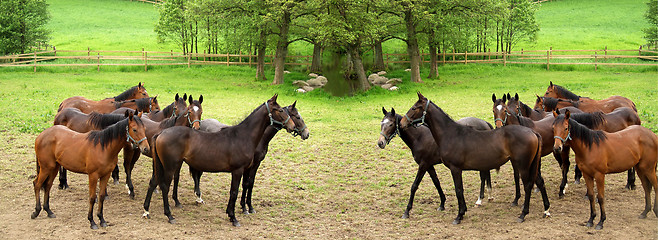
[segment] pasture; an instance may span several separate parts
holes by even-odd
[[[533,193],[526,223],[515,222],[521,208],[510,206],[514,190],[510,164],[503,165],[499,173],[492,172],[494,200],[478,208],[473,206],[480,188],[477,172],[464,172],[464,188],[468,210],[461,225],[451,225],[458,208],[450,172],[442,164],[435,167],[447,198],[446,211],[437,211],[439,197],[428,176],[421,184],[409,219],[401,219],[417,167],[409,150],[398,137],[385,150],[376,147],[383,107],[405,113],[417,99],[415,91],[420,91],[455,119],[470,116],[479,117],[493,124],[491,94],[518,93],[522,102],[534,103],[534,94],[543,94],[550,80],[580,95],[600,99],[613,95],[622,95],[634,101],[644,125],[657,133],[658,83],[655,72],[579,71],[548,71],[534,67],[448,66],[440,68],[441,79],[424,79],[425,84],[411,84],[407,78],[396,93],[378,89],[348,98],[333,97],[321,92],[297,94],[292,86],[270,86],[268,82],[254,81],[251,70],[239,67],[156,68],[147,72],[98,72],[83,69],[39,72],[5,71],[0,74],[3,110],[0,119],[1,142],[0,173],[0,234],[10,238],[42,238],[65,237],[86,239],[107,238],[275,238],[370,239],[393,238],[470,238],[506,239],[515,237],[600,239],[605,238],[654,239],[658,236],[656,217],[650,214],[646,220],[637,218],[643,207],[643,191],[639,188],[633,191],[624,189],[626,173],[606,176],[606,198],[608,218],[604,229],[599,231],[583,226],[589,215],[588,201],[583,198],[586,186],[573,184],[573,169],[569,173],[569,184],[565,199],[558,199],[557,194],[560,179],[559,166],[552,157],[544,157],[542,169],[551,203],[552,218],[543,219],[540,194]],[[142,155],[133,172],[136,195],[135,201],[128,198],[122,166],[121,184],[108,186],[110,198],[105,202],[105,218],[111,226],[94,231],[89,229],[85,214],[88,206],[87,176],[69,173],[70,190],[52,189],[50,206],[58,218],[49,219],[43,215],[34,220],[28,218],[34,207],[32,180],[35,173],[34,140],[40,131],[50,126],[58,105],[65,98],[78,95],[97,100],[114,96],[139,82],[144,83],[151,96],[159,95],[161,107],[171,103],[176,92],[204,96],[202,119],[212,118],[234,125],[276,92],[280,105],[288,105],[297,99],[297,106],[311,133],[310,138],[304,141],[282,132],[276,135],[256,177],[253,196],[256,213],[250,215],[236,214],[243,227],[232,227],[225,213],[230,177],[227,173],[205,173],[201,183],[205,204],[197,206],[187,166],[182,168],[179,194],[183,208],[171,207],[178,224],[170,225],[163,214],[161,197],[156,193],[151,204],[151,219],[142,219],[142,206],[151,171],[151,159]],[[306,78],[300,74],[289,76],[286,81]],[[402,71],[390,75],[405,75]]]

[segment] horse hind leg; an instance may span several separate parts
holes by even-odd
[[[487,169],[487,171],[480,171],[480,174],[479,172],[481,182],[480,187],[480,192],[478,198],[478,199],[475,204],[478,207],[482,205],[482,199],[484,199],[485,186],[487,183],[488,180],[489,187],[488,185],[490,191],[491,190],[490,177],[490,173]]]
[[[409,199],[408,204],[402,217],[404,219],[410,218],[409,217],[409,213],[411,210],[413,206],[413,202],[415,195],[416,192],[421,181],[427,170],[426,169],[423,165],[419,165],[416,176],[413,183],[411,187]]]
[[[95,174],[91,173],[93,174],[89,174],[89,202],[88,219],[90,223],[90,228],[96,230],[94,229],[98,229],[98,227],[95,222],[93,216],[93,208],[95,203],[97,199],[96,192],[96,188],[98,180],[98,178]]]
[[[599,174],[599,176],[595,176],[595,178],[597,189],[597,198],[599,205],[601,213],[600,220],[598,224],[596,225],[595,229],[598,230],[603,229],[603,224],[606,219],[605,206],[605,201],[604,197],[605,193],[605,174]]]
[[[44,189],[44,201],[43,208],[47,213],[49,218],[54,218],[56,217],[54,213],[51,210],[49,205],[50,193],[55,177],[57,174],[59,167],[59,165],[51,171],[50,176],[46,181]]]
[[[440,182],[437,175],[434,167],[432,166],[430,166],[428,170],[428,172],[439,194],[441,202],[439,207],[437,210],[441,211],[445,210],[445,206],[446,198],[444,193],[441,187]]]
[[[632,168],[627,171],[628,176],[627,179],[627,183],[625,187],[627,189],[631,190],[635,190],[636,187],[635,182],[635,168]]]
[[[103,216],[103,213],[104,201],[107,195],[107,185],[110,177],[111,176],[107,175],[100,178],[100,191],[99,204],[97,212],[97,216],[99,219],[101,228],[102,227],[106,227],[108,226],[106,221]]]
[[[650,182],[649,181],[649,180],[642,170],[638,168],[637,173],[640,179],[645,195],[645,206],[644,210],[639,216],[640,219],[643,219],[647,217],[647,213],[652,210],[651,209],[651,191],[652,187]]]
[[[58,188],[61,189],[69,189],[69,186],[67,182],[67,171],[65,168],[61,167],[59,169],[59,184]]]

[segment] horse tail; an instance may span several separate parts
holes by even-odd
[[[540,134],[533,130],[533,132],[536,136],[538,141],[538,145],[536,151],[533,161],[532,165],[531,163],[531,168],[533,169],[537,169],[537,173],[539,176],[541,169],[541,163],[542,143],[542,138]]]
[[[157,137],[158,137],[160,133],[156,133],[152,138],[151,153],[153,157],[153,173],[152,177],[157,181],[159,182],[162,178],[164,175],[164,168],[159,156],[157,152],[157,146],[156,141],[157,143]]]

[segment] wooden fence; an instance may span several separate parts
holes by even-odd
[[[185,65],[189,67],[193,65],[246,65],[251,66],[256,65],[256,55],[248,54],[220,54],[192,53],[184,54],[179,52],[145,51],[119,51],[93,50],[89,49],[80,51],[68,50],[57,50],[54,46],[51,51],[35,51],[31,53],[0,56],[0,67],[32,67],[36,73],[37,67],[96,67],[98,72],[102,66],[143,66],[146,72],[150,66],[175,65]],[[658,66],[658,52],[640,49],[634,50],[611,50],[606,48],[597,50],[556,50],[552,49],[546,50],[528,50],[514,51],[509,53],[503,52],[458,53],[453,51],[446,53],[438,53],[437,58],[438,64],[467,64],[471,63],[488,64],[501,64],[505,66],[509,64],[544,64],[548,70],[551,65],[593,65],[595,70],[600,66]],[[310,67],[313,56],[287,56],[285,65]],[[385,64],[409,64],[408,54],[384,54]],[[273,64],[274,56],[266,55],[266,65]],[[429,54],[422,53],[423,63],[429,63]],[[640,59],[644,61],[629,61],[623,59]]]

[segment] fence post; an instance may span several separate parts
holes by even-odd
[[[191,62],[191,58],[189,53],[187,53],[186,56],[187,56],[188,68],[190,68]]]
[[[455,62],[455,50],[453,47],[452,52],[452,61]]]
[[[204,55],[203,60],[205,63],[206,59],[206,50],[204,50],[203,53]]]
[[[169,51],[171,51],[170,55],[171,55],[172,62],[174,60],[173,55],[173,49]]]
[[[58,56],[57,55],[56,47],[54,46],[53,46],[54,56]]]
[[[597,51],[595,51],[594,57],[594,61],[595,71],[597,71]]]
[[[88,62],[90,62],[90,49],[88,46]]]
[[[605,54],[604,60],[608,59],[607,58],[607,46],[605,46],[604,51],[604,56]]]
[[[550,70],[550,60],[552,49],[552,48],[551,46],[549,50],[547,50],[547,70]]]
[[[37,50],[35,50],[34,53],[34,72],[36,72],[37,58]]]
[[[249,67],[253,66],[252,65],[252,54],[251,53],[248,55],[249,59]]]
[[[227,51],[226,58],[227,59],[226,62],[227,66],[231,65],[230,64],[230,56],[228,52]]]
[[[638,56],[641,56],[642,48],[642,46],[640,46],[638,52]]]
[[[464,58],[464,63],[466,66],[468,58],[467,53],[467,49],[464,54],[465,60]]]
[[[148,62],[148,55],[147,57],[148,53],[147,52],[143,52],[144,56],[144,62],[145,68],[145,72],[148,71],[147,64],[148,64],[147,60]]]
[[[442,64],[445,65],[445,49],[443,49],[442,54]]]
[[[100,52],[96,53],[98,54],[97,57],[97,70],[99,73],[100,69]]]
[[[239,54],[239,63],[242,63],[242,53],[240,49]]]
[[[507,52],[503,50],[503,60],[504,66],[506,66],[507,58],[506,53]]]

